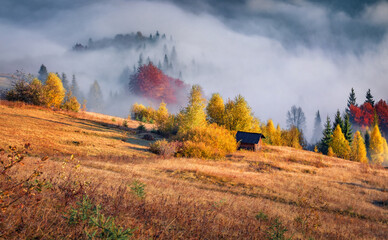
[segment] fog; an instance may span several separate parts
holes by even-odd
[[[134,49],[123,51],[111,48],[81,53],[71,51],[72,46],[78,42],[86,43],[89,38],[99,39],[116,35],[140,31],[146,36],[157,31],[173,37],[184,82],[191,84],[201,84],[207,98],[217,91],[226,99],[241,94],[245,97],[257,117],[262,121],[270,119],[286,128],[286,114],[292,105],[301,106],[306,115],[308,140],[313,127],[314,114],[319,109],[324,120],[328,114],[332,119],[337,109],[344,110],[350,89],[354,87],[359,104],[364,102],[366,90],[370,88],[375,99],[387,99],[388,85],[388,3],[381,1],[342,1],[350,4],[338,6],[329,1],[317,1],[293,0],[285,1],[255,0],[218,2],[214,1],[126,1],[122,0],[100,1],[53,1],[43,0],[23,1],[1,0],[0,15],[0,73],[11,73],[18,69],[37,74],[42,63],[52,72],[76,74],[79,85],[86,94],[93,80],[98,80],[106,98],[110,91],[120,90],[117,80],[125,66],[132,66],[138,62],[139,52]],[[161,55],[160,46],[145,49],[144,58],[157,59]],[[126,116],[132,102],[128,99],[115,109],[117,115]]]

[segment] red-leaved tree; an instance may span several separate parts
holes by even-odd
[[[366,102],[364,104],[359,107],[352,105],[350,107],[351,118],[353,122],[361,126],[362,127],[370,126],[373,122],[374,116],[374,111],[375,111],[373,107],[370,103]]]
[[[129,87],[132,93],[143,96],[147,98],[154,99],[159,101],[163,101],[167,103],[177,103],[178,98],[184,90],[185,84],[181,80],[172,78],[164,74],[160,69],[155,66],[151,62],[147,65],[144,65],[138,68],[137,72],[130,77]]]
[[[379,123],[380,129],[387,137],[388,133],[388,106],[387,102],[381,99],[375,106],[376,113],[379,118]]]

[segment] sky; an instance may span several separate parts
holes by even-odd
[[[273,120],[285,129],[287,111],[294,105],[302,107],[307,119],[307,136],[312,132],[315,111],[319,110],[323,119],[328,115],[333,119],[335,112],[344,110],[350,90],[353,86],[359,105],[364,102],[366,91],[370,88],[374,98],[388,100],[388,1],[334,0],[227,0],[223,1],[209,0],[161,0],[157,1],[121,0],[18,0],[0,0],[0,73],[11,73],[18,69],[36,74],[41,64],[45,64],[50,71],[57,72],[76,73],[84,92],[94,80],[98,80],[105,93],[119,87],[112,84],[126,65],[132,66],[138,60],[138,53],[131,51],[118,52],[110,48],[78,55],[71,51],[72,45],[77,42],[86,43],[88,38],[99,39],[122,33],[141,31],[145,35],[159,31],[173,37],[180,63],[186,67],[182,79],[189,84],[201,84],[208,99],[216,91],[226,99],[242,94],[246,99],[257,117],[262,121]],[[127,115],[130,103],[123,103],[123,115]],[[194,59],[196,68],[190,67]],[[152,48],[147,54],[153,55]]]

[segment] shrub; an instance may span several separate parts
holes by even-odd
[[[198,127],[178,132],[178,139],[183,141],[183,147],[179,149],[179,153],[183,156],[187,157],[210,158],[214,158],[214,159],[223,157],[227,154],[234,152],[237,148],[237,144],[234,136],[226,129],[215,124],[211,124],[206,127]]]
[[[144,124],[139,124],[139,125],[136,129],[141,132],[144,131],[146,131],[146,128]]]
[[[85,195],[82,200],[76,203],[77,207],[75,208],[71,208],[65,217],[69,225],[83,225],[85,237],[89,239],[129,239],[133,235],[134,229],[125,229],[115,224],[115,218],[109,216],[107,217],[103,214],[101,212],[102,209],[100,205],[96,205]]]
[[[279,219],[280,218],[275,218],[275,219],[271,226],[269,227],[267,231],[267,235],[268,239],[273,240],[279,240],[292,239],[290,238],[286,238],[284,233],[288,231],[286,227],[284,226],[283,225]]]
[[[125,120],[123,122],[123,127],[129,128],[128,127],[128,122],[129,121]]]
[[[175,155],[179,148],[181,144],[180,143],[176,141],[172,142],[169,142],[165,140],[159,140],[151,144],[150,145],[150,151],[164,157],[171,157]]]
[[[73,96],[71,91],[68,91],[66,95],[64,104],[62,106],[63,109],[70,111],[77,112],[79,111],[81,106],[77,100],[75,96]]]

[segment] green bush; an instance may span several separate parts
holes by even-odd
[[[139,124],[139,125],[136,129],[139,131],[144,132],[142,131],[146,131],[146,128],[144,124]]]
[[[87,196],[83,196],[82,200],[76,203],[77,207],[75,208],[71,208],[65,217],[69,225],[75,225],[82,224],[84,227],[84,232],[85,236],[89,239],[129,239],[133,234],[134,229],[125,229],[115,224],[115,219],[110,216],[106,217],[101,211],[102,210],[100,205],[95,205]]]

